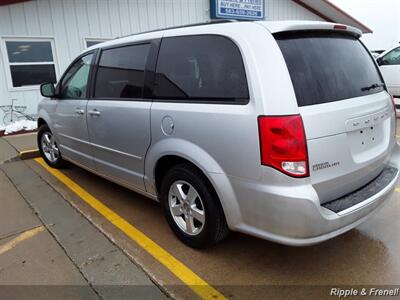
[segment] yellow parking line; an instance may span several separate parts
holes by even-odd
[[[133,240],[163,265],[184,283],[188,286],[199,296],[203,299],[226,299],[223,295],[201,278],[184,264],[178,260],[168,252],[148,237],[143,233],[97,199],[68,177],[58,170],[49,167],[40,157],[34,160],[71,190],[83,200],[129,237]]]
[[[399,187],[395,189],[396,192],[400,192],[400,188]]]
[[[44,226],[40,226],[24,232],[19,235],[4,245],[0,246],[0,255],[1,255],[11,250],[20,243],[30,238],[31,238],[40,232],[44,231],[45,227]]]

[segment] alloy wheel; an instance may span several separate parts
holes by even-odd
[[[48,161],[52,163],[55,163],[59,158],[59,150],[55,140],[53,136],[50,132],[44,132],[41,138],[41,145],[43,153]]]
[[[204,205],[202,200],[195,188],[186,181],[180,180],[181,181],[176,181],[170,186],[168,198],[169,208],[175,222],[183,232],[189,235],[198,235],[203,230],[206,218]]]

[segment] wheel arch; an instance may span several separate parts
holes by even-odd
[[[162,180],[166,173],[173,167],[177,165],[183,164],[187,164],[190,165],[198,170],[207,178],[207,176],[202,169],[201,169],[195,164],[191,161],[181,156],[176,155],[172,155],[168,154],[170,155],[165,155],[159,158],[155,165],[154,170],[154,180],[155,188],[158,195],[161,188],[161,186]]]
[[[157,195],[161,184],[162,178],[168,170],[173,166],[182,163],[187,163],[200,170],[207,179],[217,195],[229,227],[233,229],[241,220],[239,207],[236,198],[235,194],[228,177],[224,172],[219,164],[205,150],[194,144],[184,140],[172,138],[163,140],[152,146],[147,153],[145,163],[145,182],[146,190],[151,193]]]
[[[37,121],[37,124],[38,128],[43,125],[45,124],[48,125],[48,123],[43,119],[45,118],[39,117]]]
[[[39,106],[39,110],[37,122],[38,128],[42,125],[44,124],[48,124],[47,125],[53,133],[54,133],[52,124],[51,119],[48,112],[44,109],[40,107]]]

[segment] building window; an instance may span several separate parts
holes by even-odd
[[[31,86],[37,86],[45,82],[55,83],[57,81],[55,61],[53,50],[54,48],[52,40],[31,40],[13,39],[13,40],[4,40],[5,50],[7,55],[10,84],[12,88],[17,88]]]
[[[84,43],[85,41],[85,48],[88,48],[95,45],[109,40],[110,39],[100,38],[85,38]]]

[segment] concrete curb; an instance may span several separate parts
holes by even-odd
[[[31,159],[35,158],[40,157],[40,154],[39,149],[31,149],[33,150],[28,150],[19,152],[18,155],[18,156],[20,160]]]
[[[5,130],[0,130],[0,137],[5,137],[18,135],[22,134],[35,133],[37,132],[37,129],[33,130],[23,130],[16,132],[12,132],[7,134],[3,134],[5,133]]]
[[[3,163],[13,161],[23,160],[35,158],[40,156],[37,143],[36,133],[29,133],[17,135],[0,137],[0,163]]]
[[[151,280],[147,272],[143,270],[119,247],[102,232],[84,215],[80,212],[67,200],[25,163],[20,161],[13,164],[4,165],[0,167],[21,196],[32,209],[62,249],[67,256],[89,285],[101,299],[165,299],[169,299],[162,289]],[[80,298],[85,299],[94,299],[83,294]],[[52,296],[43,298],[51,300]]]
[[[34,149],[32,150],[22,151],[17,153],[17,155],[8,159],[4,161],[0,162],[0,164],[7,163],[24,160],[31,159],[35,158],[40,157],[40,153],[38,149]]]

